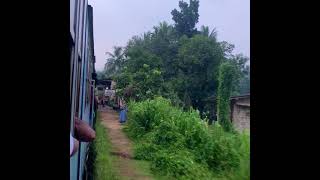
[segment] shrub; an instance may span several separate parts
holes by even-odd
[[[158,126],[154,132],[151,132],[145,135],[143,139],[138,142],[134,149],[134,155],[136,159],[149,160],[153,160],[155,156],[159,150],[170,149],[178,150],[180,149],[184,149],[185,144],[185,140],[183,136],[179,133],[177,131],[175,127],[167,122],[164,122]]]
[[[250,179],[250,137],[249,133],[245,132],[243,132],[237,136],[237,151],[239,152],[240,156],[240,165],[238,169],[232,173],[229,177],[229,179],[233,180],[244,179]]]
[[[154,127],[160,124],[161,120],[162,122],[165,117],[166,119],[166,115],[170,110],[169,101],[163,98],[157,98],[157,100],[147,100],[140,103],[134,102],[130,102],[129,105],[128,119],[131,119],[128,123],[128,132],[131,137],[135,139],[141,137],[147,133],[153,130]]]
[[[190,149],[194,149],[199,146],[199,145],[208,141],[209,136],[207,126],[206,126],[204,121],[202,121],[198,112],[193,110],[187,111],[189,112],[184,112],[180,110],[177,110],[180,112],[175,112],[176,116],[172,117],[175,119],[176,126],[178,127],[179,132],[183,135],[186,140],[186,147]]]
[[[226,132],[218,123],[212,126],[208,126],[206,121],[201,119],[198,111],[191,109],[186,112],[179,108],[172,106],[168,100],[159,97],[152,100],[148,100],[140,102],[130,102],[129,106],[128,123],[126,127],[126,132],[137,144],[134,149],[134,155],[136,159],[141,159],[151,161],[153,172],[178,179],[201,179],[209,177],[213,174],[220,177],[225,177],[229,179],[247,179],[250,173],[249,166],[249,136],[242,133],[236,133]]]
[[[171,147],[180,148],[184,147],[185,141],[185,139],[183,135],[178,132],[178,128],[172,123],[168,122],[162,122],[157,128],[154,133],[150,133],[151,143],[158,145],[159,145],[164,148],[169,148]]]
[[[157,152],[159,151],[160,147],[154,144],[150,143],[138,143],[134,148],[134,158],[140,160],[149,160],[149,161],[153,160]]]
[[[155,157],[155,159],[153,162],[152,160],[151,169],[155,174],[159,174],[165,176],[170,176],[175,178],[176,179],[197,179],[202,178],[208,176],[207,170],[204,166],[199,164],[194,161],[193,154],[187,151],[175,151],[177,152],[162,150],[164,151],[159,151]]]
[[[225,171],[231,171],[238,168],[240,161],[240,157],[239,153],[235,147],[235,135],[231,134],[225,132],[220,125],[216,124],[208,132],[209,136],[207,142],[200,144],[194,152],[197,161],[202,163],[206,163],[213,172],[219,174],[223,173]]]

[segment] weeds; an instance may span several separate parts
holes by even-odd
[[[151,161],[151,169],[154,174],[158,174],[176,179],[212,179],[212,177],[220,178],[245,180],[250,178],[250,169],[249,165],[250,157],[250,145],[248,133],[233,133],[225,132],[219,124],[208,126],[206,121],[201,119],[198,112],[191,109],[186,112],[179,108],[172,106],[169,100],[159,97],[152,100],[148,100],[140,102],[130,102],[129,106],[128,121],[125,132],[137,143],[134,149],[134,155],[136,159],[146,160]]]
[[[112,163],[112,158],[110,154],[111,145],[109,140],[106,134],[106,130],[101,123],[99,113],[98,116],[97,121],[95,125],[96,135],[96,139],[94,140],[93,147],[95,155],[94,166],[94,179],[97,180],[118,180],[119,178],[116,173],[114,167]]]

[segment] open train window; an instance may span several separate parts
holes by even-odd
[[[81,80],[81,59],[79,55],[78,60],[77,75],[77,92],[75,97],[76,99],[76,112],[75,116],[79,117],[77,116],[79,116],[80,108],[80,102],[81,104],[80,100]]]
[[[73,98],[72,97],[72,87],[73,81],[74,65],[74,45],[72,37],[70,37],[70,46],[69,44],[70,48],[70,75],[69,73],[70,79],[70,98]],[[73,99],[71,99],[69,99],[71,100]]]
[[[71,114],[69,115],[70,119],[70,127],[71,133],[73,130],[73,124],[72,111],[73,107],[72,109],[73,103],[72,104],[73,100],[73,85],[74,69],[74,64],[75,62],[74,57],[75,45],[73,41],[72,35],[70,33],[69,45],[70,51],[69,50],[70,55],[69,53],[70,60],[69,58],[70,66],[70,73],[69,75],[70,79],[69,84],[70,82],[70,102]]]
[[[74,117],[79,117],[80,105],[80,89],[81,69],[81,59],[78,55],[78,58],[73,58],[73,62],[72,73],[72,81],[74,81],[75,82],[71,82],[71,88],[72,86],[73,90],[71,90],[71,102],[74,102],[71,104],[72,106],[71,110],[72,108],[71,127],[71,132],[73,132],[74,122]],[[75,51],[74,53],[73,56],[75,55]],[[74,51],[76,50],[72,50]]]

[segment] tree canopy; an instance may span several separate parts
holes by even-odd
[[[171,13],[175,23],[172,25],[166,22],[162,22],[156,26],[150,31],[146,32],[139,36],[135,36],[130,39],[125,47],[114,47],[114,52],[110,53],[105,67],[105,76],[114,78],[117,82],[117,93],[128,99],[143,100],[157,96],[161,96],[171,99],[174,104],[181,106],[187,109],[191,107],[198,109],[201,113],[213,118],[216,110],[215,100],[216,100],[219,83],[219,72],[223,63],[231,64],[234,69],[232,72],[233,81],[230,95],[235,95],[250,92],[250,69],[247,63],[250,59],[241,54],[233,54],[234,45],[224,41],[217,41],[218,34],[215,28],[211,30],[206,26],[201,26],[200,31],[195,28],[199,18],[198,7],[199,9],[199,0],[190,0],[189,3],[181,1],[179,3],[180,10],[174,9]]]

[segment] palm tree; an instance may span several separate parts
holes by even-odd
[[[217,33],[216,29],[214,28],[210,33],[209,27],[207,26],[201,26],[200,34],[205,36],[215,41],[216,41]]]
[[[110,77],[118,73],[120,70],[124,62],[124,55],[123,48],[118,46],[114,46],[113,49],[113,53],[107,52],[106,51],[106,55],[108,55],[107,61],[104,68],[105,71],[107,76]]]
[[[170,37],[173,33],[174,29],[173,26],[169,25],[168,23],[164,21],[165,22],[161,22],[160,21],[159,26],[152,27],[154,28],[154,32],[153,34],[154,36],[165,37]]]

